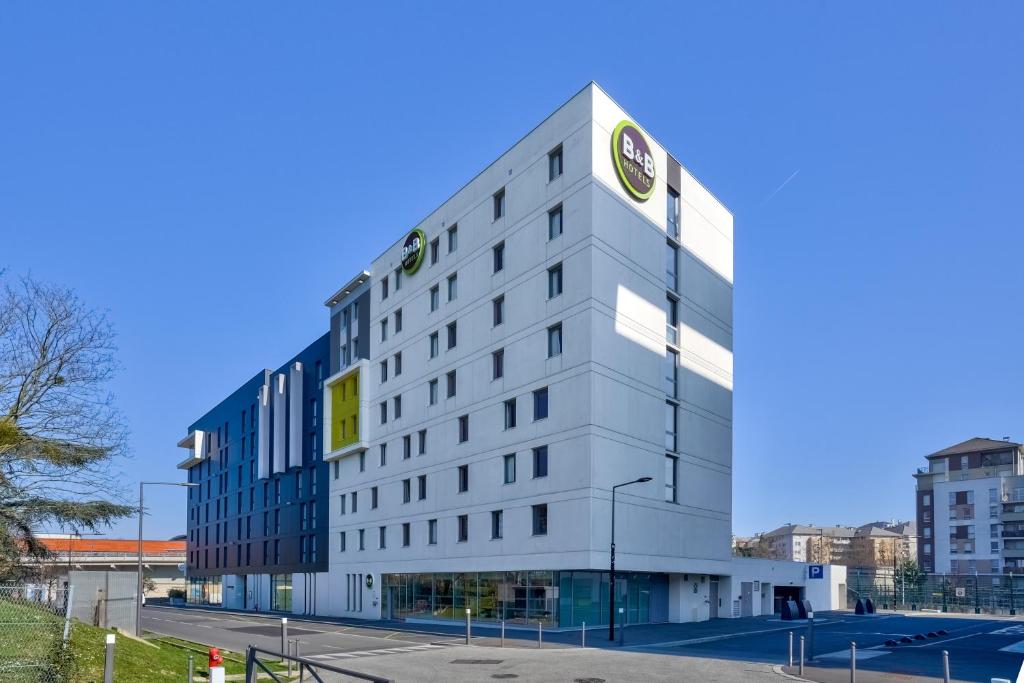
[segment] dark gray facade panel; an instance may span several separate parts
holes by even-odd
[[[666,181],[669,187],[677,193],[681,194],[681,165],[673,158],[669,155],[667,155],[668,162],[667,166]]]

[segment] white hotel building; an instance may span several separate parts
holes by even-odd
[[[314,373],[324,392],[299,401],[315,427],[322,404],[322,431],[309,437],[315,455],[320,441],[329,485],[315,488],[318,498],[329,492],[327,515],[300,527],[319,536],[299,560],[326,562],[327,571],[276,567],[277,537],[269,537],[253,556],[270,578],[271,608],[368,619],[461,620],[469,607],[476,620],[561,627],[607,624],[613,486],[630,482],[615,493],[617,597],[627,623],[692,621],[772,612],[781,597],[810,597],[821,610],[845,600],[844,569],[827,567],[810,578],[807,565],[731,559],[733,218],[727,209],[598,86],[590,83],[330,297],[329,368]],[[204,596],[223,573],[226,594],[248,595],[249,549],[235,565],[227,549],[223,569],[189,545]],[[259,412],[259,478],[285,449],[289,410],[283,399],[278,420]],[[259,601],[224,598],[224,604],[260,609]],[[284,506],[264,485],[263,507]],[[203,464],[197,449],[187,467]],[[286,527],[281,552],[289,552]]]
[[[331,465],[329,533],[330,612],[343,616],[461,619],[466,606],[481,618],[561,625],[606,623],[612,486],[647,476],[653,480],[621,488],[616,495],[618,605],[628,605],[630,622],[704,620],[718,611],[717,590],[730,573],[732,432],[732,329],[733,219],[726,208],[645,132],[654,171],[653,186],[645,200],[628,191],[613,159],[613,130],[629,116],[597,86],[591,83],[415,227],[425,235],[422,264],[412,273],[402,271],[404,236],[329,301],[339,362],[324,385],[327,412],[346,399],[355,418],[352,392],[331,394],[346,378],[359,377],[358,416],[339,439],[343,418],[326,414],[325,457]],[[626,129],[627,147],[638,131]]]

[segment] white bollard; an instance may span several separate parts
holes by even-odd
[[[582,622],[581,637],[581,648],[586,648],[586,621]]]
[[[104,683],[113,683],[114,663],[115,634],[107,634],[105,638],[105,651],[104,674]]]
[[[471,609],[466,607],[465,611],[466,619],[466,645],[470,645],[471,633]]]

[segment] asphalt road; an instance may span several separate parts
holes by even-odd
[[[245,652],[249,645],[276,652],[281,652],[281,618],[166,607],[147,606],[143,608],[142,623],[143,630],[214,646],[237,652]],[[289,618],[288,639],[299,639],[301,656],[326,661],[350,659],[356,657],[424,651],[444,648],[461,641],[455,636],[373,629],[343,624],[297,621]]]
[[[958,618],[945,615],[886,615],[859,617],[849,614],[830,614],[826,622],[815,626],[813,666],[828,669],[848,669],[850,641],[856,642],[858,650],[858,671],[942,679],[942,650],[949,651],[952,680],[987,683],[993,676],[1015,680],[1024,660],[1024,621],[1005,619]],[[691,656],[784,664],[787,658],[789,629],[783,622],[766,621],[759,626],[765,632],[734,636],[709,642],[662,646],[648,645],[643,650]],[[942,629],[949,635],[891,647],[884,646],[886,640],[935,632]],[[808,638],[807,626],[801,625],[793,628],[796,653],[801,634]],[[834,676],[822,675],[819,680],[832,680]],[[1014,648],[1016,652],[1001,651],[1007,647]]]

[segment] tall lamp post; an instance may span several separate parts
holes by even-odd
[[[175,486],[191,488],[199,487],[197,483],[140,481],[139,488],[138,529],[138,554],[137,577],[136,614],[136,625],[135,632],[136,636],[142,637],[141,612],[143,596],[143,539],[144,485]]]
[[[638,483],[645,483],[653,480],[647,476],[612,486],[611,536],[610,557],[609,606],[609,640],[614,641],[615,637],[614,633],[615,621],[615,561],[615,495],[618,488]]]

